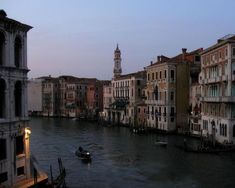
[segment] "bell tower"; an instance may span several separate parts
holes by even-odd
[[[116,77],[120,76],[122,72],[121,63],[121,53],[119,49],[118,44],[117,45],[116,50],[114,52],[114,67],[113,74],[114,72],[114,77]]]

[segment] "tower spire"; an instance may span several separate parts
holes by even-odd
[[[115,52],[114,50],[114,67],[113,74],[114,72],[114,77],[120,76],[122,72],[121,65],[121,51],[119,49],[118,42],[117,45]]]

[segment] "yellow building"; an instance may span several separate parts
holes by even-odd
[[[147,98],[146,100],[148,117],[147,115],[147,127],[169,132],[176,131],[176,130],[186,132],[184,131],[189,131],[189,98],[190,76],[190,64],[194,62],[196,57],[201,50],[199,49],[189,53],[183,47],[182,53],[172,58],[169,58],[165,56],[158,56],[157,62],[153,63],[146,67],[147,75],[147,86],[146,93]]]

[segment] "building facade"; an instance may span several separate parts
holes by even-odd
[[[73,118],[77,117],[86,118],[98,118],[99,112],[103,112],[103,85],[105,85],[107,81],[98,80],[94,78],[79,78],[72,76],[60,76],[56,78],[50,76],[46,76],[33,80],[29,81],[28,87],[29,97],[29,101],[31,101],[31,109],[37,109],[41,100],[42,109],[41,113],[37,113],[37,115],[52,117],[66,117]],[[42,82],[39,85],[39,79]],[[38,93],[35,95],[36,90]]]
[[[27,90],[28,98],[28,110],[30,115],[41,115],[42,113],[42,80],[40,79],[30,79],[28,82]]]
[[[142,91],[146,84],[146,71],[139,71],[139,72],[123,75],[121,75],[117,77],[112,79],[112,102],[110,110],[111,120],[114,124],[123,124],[131,126],[137,126],[137,104],[141,102],[143,98]]]
[[[5,186],[10,187],[24,180],[29,179],[31,175],[30,168],[29,134],[28,125],[27,93],[27,72],[29,71],[27,65],[27,33],[32,27],[9,18],[3,10],[0,10],[0,186]]]
[[[163,131],[170,132],[174,131],[187,132],[189,131],[189,108],[190,104],[189,94],[191,82],[194,78],[193,69],[194,71],[194,64],[196,64],[196,57],[198,56],[202,49],[199,49],[189,53],[188,54],[187,49],[183,48],[182,53],[172,58],[169,58],[165,56],[158,56],[157,63],[152,63],[146,67],[147,75],[146,103],[147,105],[147,127],[157,129]]]
[[[58,80],[49,76],[47,77],[43,77],[39,78],[42,79],[42,115],[45,116],[57,116],[59,112],[59,106],[60,102],[55,99],[58,99]]]
[[[202,134],[207,137],[213,141],[217,141],[221,143],[235,143],[235,35],[228,35],[218,40],[216,44],[204,50],[201,54],[201,66],[200,81],[202,88],[202,95],[201,99],[202,107],[202,115],[201,119],[202,123]]]
[[[109,124],[111,121],[111,115],[109,114],[110,112],[110,106],[112,103],[112,86],[111,81],[107,82],[103,87],[103,111],[102,116],[103,120],[107,121]]]

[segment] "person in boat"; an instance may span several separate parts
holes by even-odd
[[[80,145],[78,149],[81,153],[83,150],[83,149]]]

